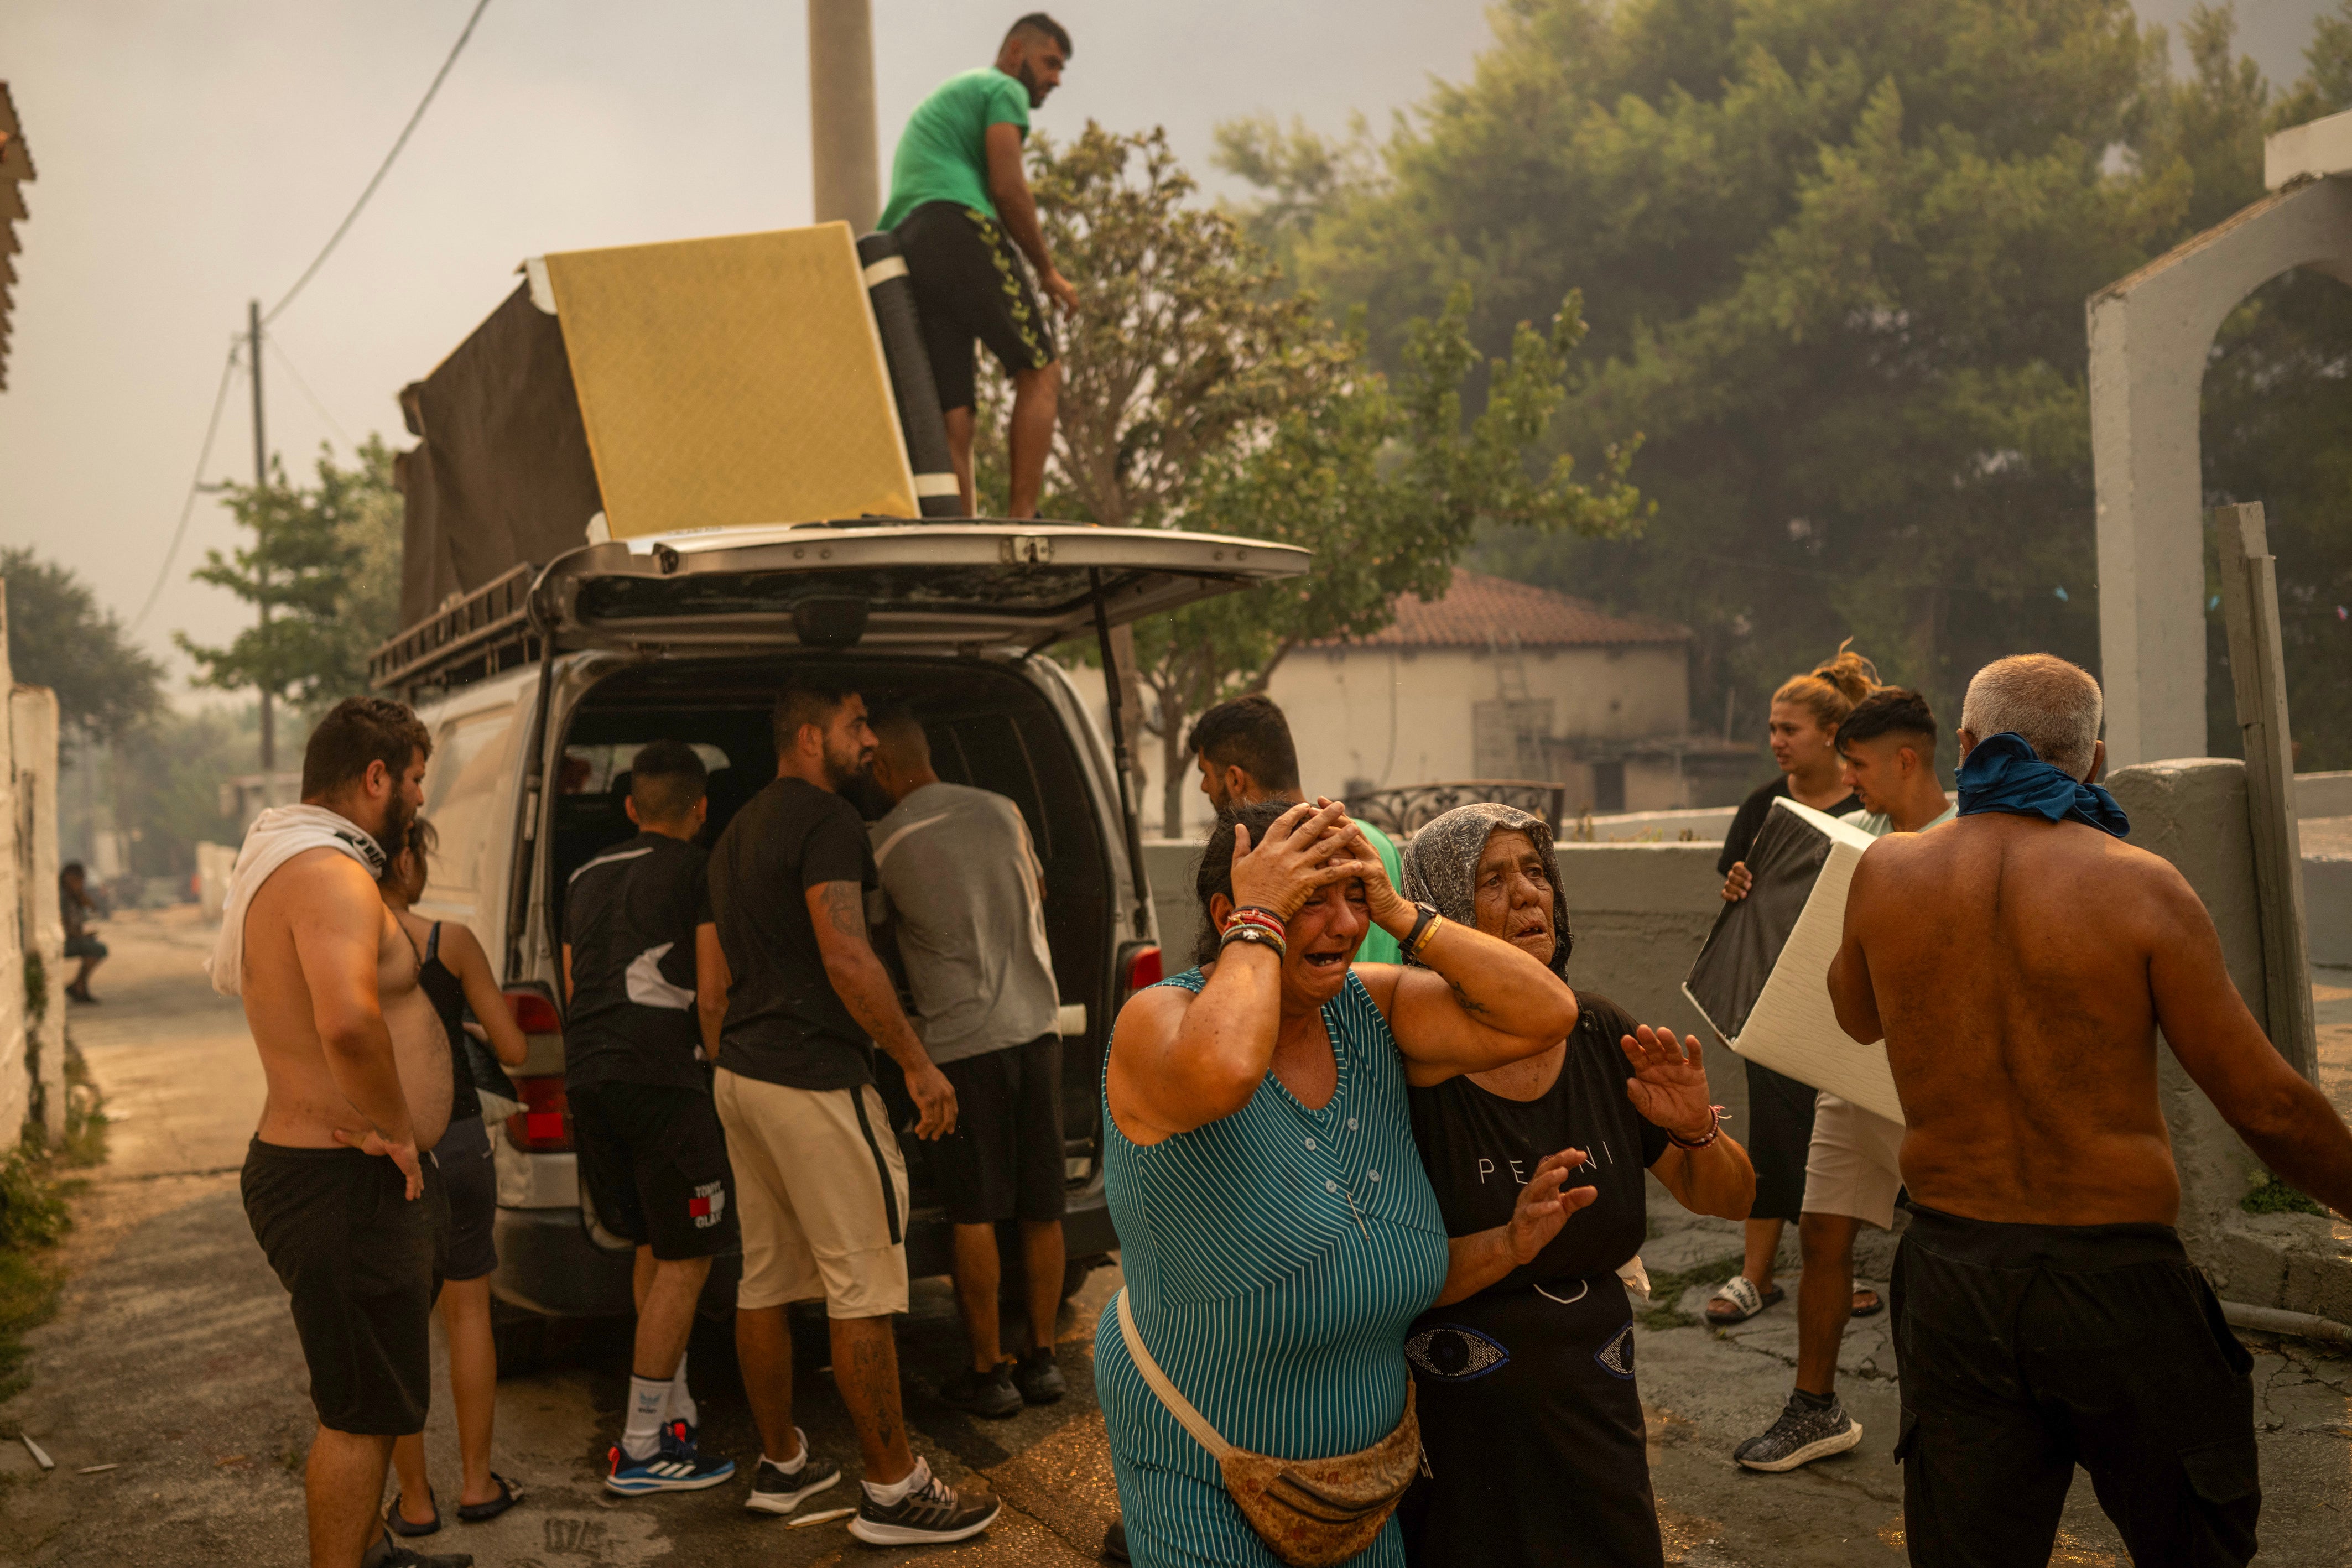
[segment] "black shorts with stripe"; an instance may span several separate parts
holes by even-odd
[[[604,1229],[650,1249],[657,1260],[730,1254],[740,1249],[740,1227],[725,1138],[709,1092],[664,1085],[606,1082],[572,1088],[568,1094],[580,1178]]]
[[[894,229],[913,287],[926,347],[943,411],[972,407],[976,398],[976,341],[984,342],[1009,375],[1053,364],[1058,352],[1023,260],[1001,222],[981,210],[952,202],[933,202],[918,207]]]

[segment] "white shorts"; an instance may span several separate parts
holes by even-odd
[[[1807,1163],[1803,1211],[1851,1217],[1881,1228],[1892,1228],[1896,1196],[1902,1185],[1898,1156],[1906,1128],[1902,1124],[1874,1113],[1824,1091],[1819,1093]]]
[[[908,1195],[905,1163],[880,1096],[871,1084],[856,1090],[809,1091],[761,1082],[721,1068],[715,1072],[714,1095],[733,1170],[741,1226],[742,1266],[738,1309],[757,1310],[803,1300],[824,1299],[831,1319],[868,1318],[908,1311],[908,1274],[903,1240]]]

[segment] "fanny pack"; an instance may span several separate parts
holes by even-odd
[[[1412,1382],[1408,1379],[1405,1408],[1396,1429],[1377,1443],[1353,1453],[1322,1459],[1283,1459],[1242,1449],[1227,1442],[1174,1385],[1142,1343],[1123,1288],[1117,1301],[1120,1331],[1132,1360],[1160,1403],[1218,1462],[1229,1494],[1253,1530],[1280,1560],[1293,1568],[1331,1568],[1370,1547],[1420,1469],[1422,1450]]]

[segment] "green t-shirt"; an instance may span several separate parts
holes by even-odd
[[[1401,857],[1394,842],[1385,832],[1369,822],[1359,819],[1351,819],[1373,848],[1385,869],[1391,886],[1402,893]],[[1355,961],[1391,964],[1402,963],[1401,948],[1396,939],[1375,924],[1370,927],[1356,954]]]
[[[878,222],[881,228],[894,228],[919,206],[934,202],[951,202],[1000,218],[990,196],[985,137],[989,127],[1005,122],[1018,127],[1024,138],[1030,123],[1029,90],[1016,78],[991,67],[961,73],[940,86],[912,112],[894,154],[889,201]]]

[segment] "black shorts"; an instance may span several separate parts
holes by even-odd
[[[1757,1177],[1757,1193],[1749,1213],[1750,1219],[1800,1220],[1802,1209],[1807,1169],[1818,1092],[1813,1088],[1750,1061],[1744,1063],[1748,1096],[1748,1122],[1743,1139]]]
[[[1062,1052],[1059,1034],[1047,1034],[1023,1045],[940,1064],[958,1096],[955,1131],[932,1145],[931,1165],[949,1222],[960,1225],[987,1224],[1013,1218],[1037,1222],[1060,1219],[1065,1213],[1066,1183],[1062,1128]]]
[[[289,1292],[295,1326],[310,1375],[313,1404],[322,1427],[356,1435],[401,1436],[421,1431],[429,1407],[431,1312],[441,1284],[441,1259],[447,1235],[446,1186],[430,1155],[422,1160],[425,1196],[408,1201],[403,1175],[392,1160],[347,1148],[296,1148],[266,1144],[257,1138],[250,1145],[239,1184],[250,1226],[274,1271]]]
[[[649,1249],[659,1261],[732,1254],[740,1249],[740,1225],[724,1134],[709,1091],[610,1082],[568,1091],[580,1177],[604,1228]]]
[[[2218,1301],[2168,1227],[2148,1223],[2074,1227],[1990,1223],[1956,1217],[1912,1203],[1912,1221],[1897,1249],[1890,1295],[1903,1408],[1895,1457],[1903,1464],[1910,1561],[1923,1568],[1965,1568],[2048,1561],[2076,1465],[2089,1471],[2096,1495],[2139,1568],[2217,1568],[2245,1563],[2254,1553],[2261,1500],[2249,1355],[2224,1322]]]
[[[433,1161],[442,1177],[449,1213],[448,1242],[443,1273],[446,1281],[471,1281],[494,1273],[499,1261],[492,1230],[497,1207],[497,1178],[489,1131],[479,1114],[453,1120],[433,1153]]]
[[[63,956],[71,958],[103,959],[109,955],[109,948],[94,936],[83,934],[68,937],[63,947]]]
[[[1022,259],[1002,224],[983,212],[950,201],[919,205],[894,229],[913,287],[929,358],[943,411],[973,407],[976,396],[975,340],[985,343],[1009,375],[1046,367],[1056,359],[1055,345]]]

